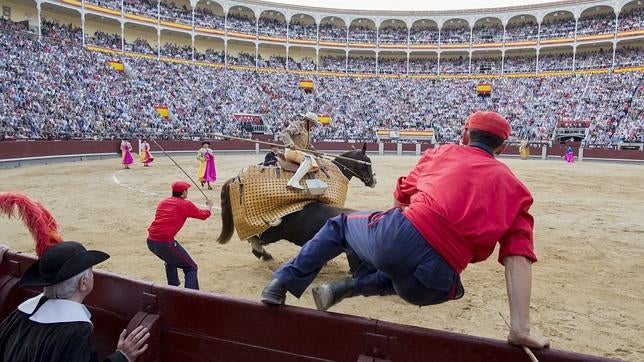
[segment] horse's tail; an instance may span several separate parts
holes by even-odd
[[[230,183],[234,180],[231,178],[224,183],[221,189],[220,200],[222,225],[222,229],[217,239],[217,243],[223,244],[227,243],[231,238],[233,234],[234,228],[234,223],[231,206],[230,199],[230,191],[229,193]]]

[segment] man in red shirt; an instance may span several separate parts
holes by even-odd
[[[394,193],[394,208],[383,212],[360,212],[340,215],[329,220],[313,239],[307,242],[295,258],[274,272],[274,279],[262,290],[261,301],[267,304],[284,304],[287,290],[298,298],[312,282],[324,264],[344,251],[363,261],[351,278],[320,285],[312,290],[317,309],[326,310],[347,297],[396,294],[409,303],[421,306],[441,303],[462,297],[464,292],[459,276],[468,264],[486,260],[499,242],[500,246],[498,261],[505,266],[511,321],[508,339],[510,343],[539,348],[549,345],[547,339],[530,334],[529,311],[531,288],[531,264],[537,260],[533,250],[533,217],[528,213],[533,200],[529,191],[512,173],[509,168],[493,157],[502,152],[511,129],[507,121],[495,112],[476,112],[468,118],[463,135],[463,145],[447,145],[426,151],[414,169],[406,176],[398,179]]]
[[[183,180],[172,183],[172,196],[159,202],[156,210],[155,217],[148,229],[147,243],[149,250],[162,259],[165,263],[166,274],[169,285],[176,286],[180,285],[177,268],[181,268],[185,275],[185,288],[199,289],[197,274],[197,265],[175,238],[176,235],[184,225],[187,218],[195,218],[204,220],[210,217],[213,204],[210,200],[206,200],[207,210],[200,209],[187,199],[188,189],[192,186]]]

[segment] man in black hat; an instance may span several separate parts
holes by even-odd
[[[94,285],[92,267],[108,259],[109,255],[101,251],[87,250],[78,242],[68,241],[50,247],[25,273],[18,284],[22,287],[44,287],[43,293],[24,302],[0,324],[0,361],[97,361],[97,356],[92,348],[90,339],[93,327],[90,320],[91,314],[82,303],[86,296],[90,294]],[[120,334],[116,351],[106,358],[106,361],[132,362],[147,349],[146,341],[150,335],[145,327],[139,326],[126,336],[126,329]]]

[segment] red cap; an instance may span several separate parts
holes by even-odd
[[[190,188],[192,186],[188,183],[183,181],[177,181],[173,183],[172,184],[172,192],[182,192]]]
[[[497,113],[492,111],[478,111],[469,116],[465,125],[465,130],[475,129],[493,134],[505,140],[508,138],[511,133],[511,127],[507,121],[507,120]]]

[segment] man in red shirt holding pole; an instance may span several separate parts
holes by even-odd
[[[468,117],[463,134],[463,145],[446,145],[426,151],[412,171],[406,176],[398,179],[394,193],[394,208],[383,212],[358,212],[334,217],[302,248],[296,257],[274,272],[274,279],[262,290],[261,301],[267,304],[283,304],[288,291],[297,297],[310,285],[325,263],[345,251],[358,257],[362,262],[351,278],[320,285],[312,290],[317,309],[326,310],[347,297],[396,294],[409,303],[421,306],[441,303],[462,297],[465,292],[459,277],[467,265],[485,260],[493,253],[497,241],[500,245],[498,261],[504,265],[511,320],[508,339],[510,343],[539,348],[548,346],[548,340],[530,333],[529,312],[531,288],[531,264],[537,260],[533,250],[533,217],[528,213],[533,200],[529,191],[512,173],[508,167],[494,158],[505,149],[505,141],[512,132],[509,123],[496,112],[477,112]]]
[[[156,210],[155,217],[148,229],[147,243],[149,250],[165,262],[166,275],[169,285],[179,286],[178,268],[183,269],[185,276],[185,288],[199,289],[197,274],[197,265],[186,251],[175,238],[176,235],[184,225],[187,218],[195,218],[204,220],[210,217],[213,204],[211,200],[206,200],[207,210],[200,209],[187,199],[188,189],[192,186],[183,180],[172,183],[172,196],[159,202]]]

